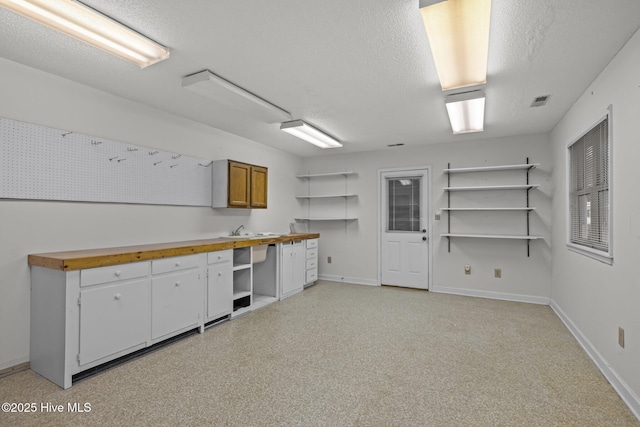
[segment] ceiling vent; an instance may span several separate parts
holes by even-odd
[[[535,97],[531,105],[531,107],[538,107],[546,105],[550,97],[550,95],[543,95],[545,96],[541,96]]]

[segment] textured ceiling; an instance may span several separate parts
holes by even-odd
[[[188,0],[84,0],[89,5],[172,49],[170,59],[142,70],[126,62],[0,8],[0,57],[21,63],[302,156],[381,149],[390,144],[403,143],[408,146],[546,132],[551,129],[640,26],[640,0],[493,0],[488,69],[485,131],[478,134],[452,136],[444,105],[445,94],[441,91],[418,8],[418,0],[326,0],[321,2],[308,0]],[[279,125],[262,123],[247,114],[210,101],[180,87],[182,77],[206,68],[310,123],[329,132],[344,142],[344,148],[324,151],[279,131]],[[529,108],[534,96],[551,94],[548,105],[540,108]]]

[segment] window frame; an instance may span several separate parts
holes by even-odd
[[[612,181],[613,160],[612,149],[613,145],[612,130],[613,126],[612,113],[612,105],[609,105],[604,112],[600,114],[586,126],[582,132],[576,137],[571,139],[566,146],[566,175],[565,179],[566,193],[566,243],[568,250],[581,254],[612,266],[613,262],[613,179]],[[571,147],[605,119],[607,119],[607,137],[608,159],[607,172],[608,216],[608,248],[606,251],[571,242],[572,223],[571,200]]]

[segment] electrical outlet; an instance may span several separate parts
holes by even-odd
[[[494,268],[494,277],[497,278],[501,278],[501,270],[500,268],[496,268],[495,270]]]
[[[440,220],[441,218],[441,213],[440,211],[436,211],[435,214],[435,220]]]
[[[464,268],[465,275],[470,275],[471,273],[471,266],[469,265],[465,265]]]
[[[618,343],[620,347],[624,348],[625,346],[624,333],[624,329],[621,327],[619,327],[618,330]]]
[[[329,256],[327,258],[327,263],[330,264],[332,263],[332,258],[333,257]]]

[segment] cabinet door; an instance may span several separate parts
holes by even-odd
[[[151,293],[152,307],[151,321],[152,339],[156,339],[191,326],[196,327],[199,323],[202,310],[202,289],[198,271],[192,271],[172,274],[162,277],[152,279]]]
[[[243,207],[248,208],[250,204],[251,166],[246,164],[230,161],[228,163],[229,170],[228,168],[228,207]]]
[[[231,261],[227,261],[208,267],[208,273],[207,296],[207,319],[212,320],[230,314],[233,310],[233,270]]]
[[[306,263],[303,245],[300,242],[292,244],[282,244],[282,266],[281,275],[282,295],[286,296],[292,292],[303,288],[305,280],[305,265]]]
[[[149,327],[149,279],[143,279],[137,281],[121,284],[105,286],[80,292],[80,366],[147,342]]]
[[[251,208],[267,208],[268,184],[268,170],[266,167],[252,166],[251,171]]]

